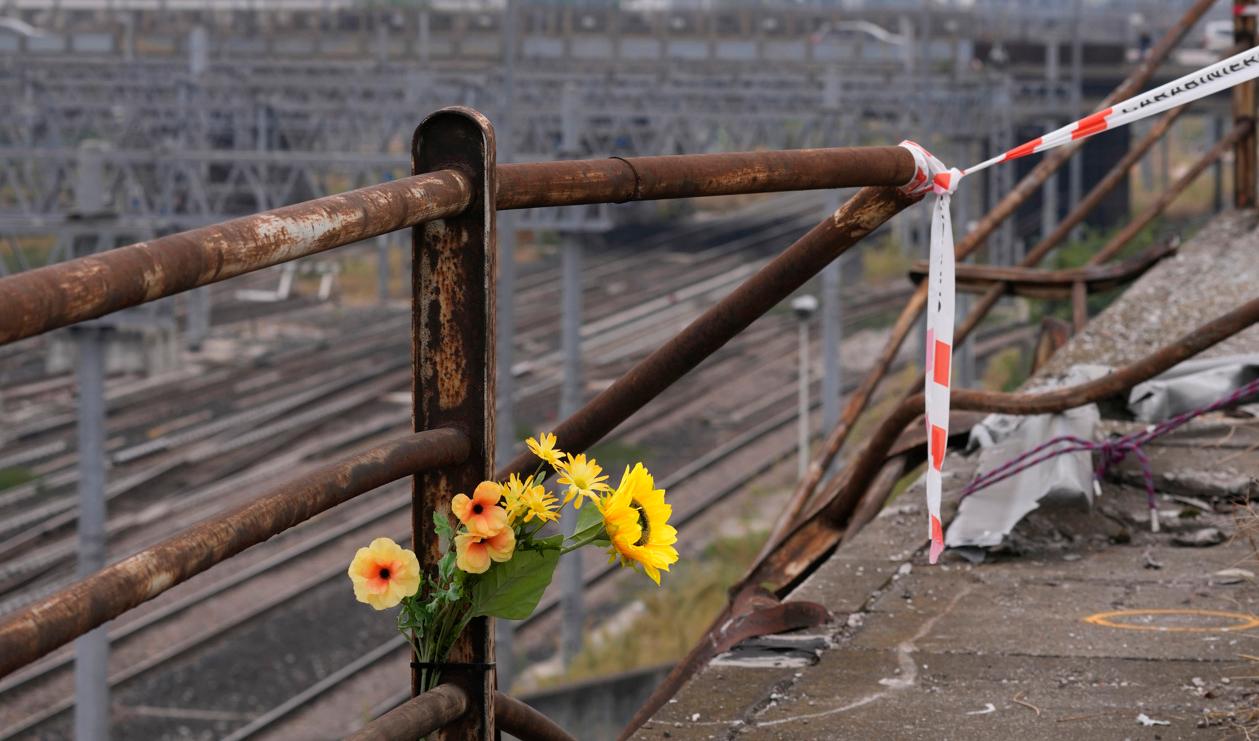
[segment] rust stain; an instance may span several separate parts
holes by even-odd
[[[437,252],[437,264],[432,276],[438,301],[439,342],[434,349],[434,367],[438,404],[441,409],[452,409],[462,404],[469,396],[468,354],[460,324],[462,318],[455,314],[456,307],[465,306],[466,283],[468,278],[464,273],[460,252],[450,246],[463,240],[441,240],[441,247]]]

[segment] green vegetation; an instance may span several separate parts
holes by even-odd
[[[1028,364],[1024,357],[1023,349],[1018,346],[1012,346],[999,351],[990,358],[985,368],[981,381],[982,387],[989,390],[1009,392],[1017,389],[1027,376]]]
[[[874,284],[905,280],[913,261],[894,235],[890,235],[880,245],[861,246],[861,255],[863,274],[866,282]]]
[[[685,655],[727,603],[727,589],[739,579],[752,561],[767,535],[767,531],[760,530],[739,536],[722,538],[712,543],[698,556],[686,556],[664,577],[660,589],[648,584],[636,595],[644,607],[622,631],[588,632],[585,650],[578,654],[568,672],[555,683],[616,673],[677,660]]]
[[[21,467],[0,468],[0,490],[3,490],[19,486],[33,481],[36,477],[30,470]]]

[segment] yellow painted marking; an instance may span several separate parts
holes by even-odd
[[[1118,610],[1097,613],[1083,618],[1083,622],[1106,627],[1133,630],[1163,632],[1232,632],[1248,630],[1259,627],[1259,617],[1243,613],[1185,608],[1178,609],[1146,609]],[[1174,626],[1144,625],[1127,622],[1116,622],[1114,618],[1139,618],[1153,616],[1173,616],[1217,618],[1236,622],[1232,625],[1204,626]]]

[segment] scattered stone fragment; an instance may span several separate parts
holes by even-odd
[[[1154,719],[1144,713],[1140,713],[1136,718],[1137,722],[1146,727],[1159,726],[1166,726],[1170,725],[1170,721]]]
[[[1255,577],[1254,573],[1248,570],[1239,568],[1229,568],[1215,572],[1212,577],[1211,582],[1216,585],[1228,585],[1241,583],[1247,581],[1253,581]]]
[[[1208,547],[1217,545],[1223,542],[1225,537],[1219,528],[1202,528],[1191,532],[1179,534],[1173,537],[1172,542],[1176,545],[1184,547]]]
[[[1145,569],[1157,570],[1163,568],[1163,564],[1160,562],[1154,559],[1149,548],[1144,550],[1142,557],[1143,565]]]

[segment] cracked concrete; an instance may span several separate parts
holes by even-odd
[[[912,487],[809,576],[790,597],[821,602],[836,615],[815,664],[764,668],[714,662],[633,737],[637,739],[1113,739],[1244,738],[1235,723],[1259,708],[1259,586],[1259,559],[1247,533],[1237,528],[1247,513],[1238,507],[1259,483],[1259,420],[1235,413],[1206,416],[1148,448],[1153,464],[1163,532],[1151,534],[1139,469],[1124,466],[1105,487],[1094,509],[1068,503],[1047,504],[1022,521],[1005,548],[977,566],[947,552],[940,566],[927,566],[922,487]],[[1192,327],[1253,297],[1259,278],[1259,236],[1252,215],[1224,214],[1132,287],[1054,358],[1045,373],[1059,373],[1074,362],[1125,364]],[[947,465],[945,515],[950,520],[961,485],[973,474],[975,460],[952,454]],[[1219,528],[1225,542],[1208,548],[1177,548],[1172,538],[1205,528]],[[1211,355],[1259,350],[1259,330],[1252,329],[1210,351]],[[1120,432],[1130,423],[1108,422]]]

